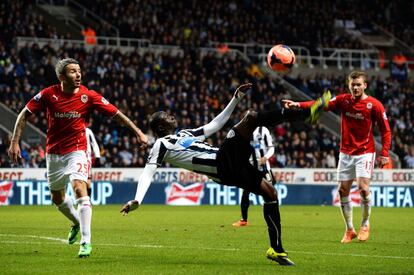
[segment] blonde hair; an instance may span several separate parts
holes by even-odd
[[[58,79],[60,75],[64,75],[65,73],[65,69],[67,65],[71,64],[75,64],[79,65],[79,62],[76,60],[72,58],[67,58],[59,60],[55,66],[55,72]]]
[[[365,72],[361,71],[352,71],[348,76],[348,81],[354,79],[362,77],[364,80],[365,83],[367,80],[367,74]]]

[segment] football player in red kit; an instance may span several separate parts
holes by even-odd
[[[16,122],[9,150],[9,156],[16,164],[21,156],[19,142],[27,120],[30,115],[37,114],[44,110],[46,113],[48,124],[46,148],[47,177],[52,200],[62,214],[72,221],[73,225],[68,235],[68,243],[73,244],[77,241],[79,230],[81,234],[80,247],[78,257],[88,257],[91,253],[91,225],[92,211],[90,199],[87,193],[87,183],[90,166],[87,156],[86,126],[90,113],[94,110],[113,118],[122,125],[128,127],[136,136],[143,149],[147,147],[148,139],[136,125],[96,91],[90,90],[81,84],[82,75],[78,60],[69,58],[58,61],[55,67],[56,75],[61,83],[45,88],[30,100],[20,113]],[[66,194],[66,186],[70,181],[78,203],[78,207],[76,211],[71,200]]]
[[[391,144],[391,132],[386,113],[381,102],[365,93],[367,86],[367,76],[364,72],[358,71],[353,71],[348,76],[348,86],[350,93],[345,94],[341,94],[331,99],[328,105],[324,110],[327,111],[335,110],[340,111],[341,117],[341,137],[339,161],[337,170],[339,185],[339,193],[341,204],[341,210],[346,226],[346,230],[341,242],[344,243],[350,243],[356,236],[361,241],[368,240],[370,232],[370,226],[369,219],[371,210],[370,201],[371,203],[369,184],[375,161],[375,143],[373,131],[375,123],[381,132],[382,147],[378,161],[381,168],[389,162],[389,151]],[[353,225],[352,214],[352,207],[349,195],[352,184],[355,178],[356,179],[361,198],[362,221],[358,234],[356,232]],[[301,102],[296,102],[289,100],[284,100],[285,108],[295,107],[306,108],[310,107],[313,101]]]

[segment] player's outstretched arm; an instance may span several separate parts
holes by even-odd
[[[247,83],[239,86],[236,90],[234,94],[234,98],[238,99],[242,99],[245,95],[248,90],[253,86],[252,83]]]
[[[295,109],[300,108],[305,109],[309,109],[314,108],[311,106],[317,106],[317,110],[321,106],[323,106],[323,110],[325,111],[329,111],[333,110],[337,108],[337,103],[338,101],[343,99],[343,97],[339,96],[338,96],[331,100],[331,92],[328,90],[324,92],[322,96],[315,100],[305,101],[298,102],[287,99],[282,100],[283,107],[286,109]]]
[[[28,111],[26,107],[25,106],[18,116],[15,124],[13,133],[10,145],[8,152],[8,154],[12,161],[16,164],[18,163],[18,159],[21,158],[21,152],[19,144],[20,139],[26,124],[27,118],[27,117],[32,114]]]
[[[136,194],[134,200],[131,200],[126,203],[122,208],[120,212],[125,216],[131,211],[136,210],[142,202],[143,199],[151,183],[152,179],[153,176],[158,166],[155,164],[147,164],[144,169],[144,170],[139,179],[137,187]]]
[[[282,99],[283,106],[285,109],[298,108],[300,107],[300,103],[299,102],[291,101],[293,100],[284,99],[283,101]]]
[[[233,97],[229,103],[221,113],[215,117],[212,121],[207,124],[203,126],[204,134],[207,137],[211,135],[221,129],[226,123],[230,117],[236,106],[239,101],[244,97],[246,92],[252,87],[252,83],[246,83],[248,84],[243,84],[238,87],[235,92]]]
[[[134,200],[131,200],[124,204],[120,212],[124,216],[128,215],[129,212],[135,210],[139,207],[139,205],[138,201]]]
[[[138,141],[140,144],[140,148],[142,149],[146,149],[148,146],[148,139],[146,135],[126,116],[121,112],[119,110],[118,112],[114,117],[115,120],[121,125],[125,126],[131,130],[137,137]]]

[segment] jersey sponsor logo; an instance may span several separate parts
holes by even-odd
[[[354,113],[346,112],[345,115],[352,118],[360,120],[363,120],[364,118],[363,114],[359,113]]]
[[[81,100],[84,104],[85,103],[88,101],[88,96],[86,94],[82,94],[84,95],[81,95]]]
[[[101,100],[104,105],[108,105],[110,103],[103,97],[102,96]]]
[[[176,182],[174,182],[169,185],[165,188],[166,196],[166,204],[171,205],[200,205],[201,200],[204,194],[203,190],[204,190],[204,183],[196,183],[186,186],[184,186]]]
[[[370,102],[369,103],[368,102],[366,106],[367,108],[368,109],[372,109],[372,103]]]
[[[0,182],[0,205],[9,205],[9,201],[8,198],[12,196],[12,192],[13,182],[11,181],[2,181],[4,182]]]
[[[55,118],[69,118],[67,119],[80,118],[81,116],[81,114],[80,113],[75,111],[70,111],[72,112],[62,112],[64,113],[59,112],[55,112],[54,115]]]
[[[39,101],[41,97],[41,92],[40,92],[36,95],[35,95],[33,99],[36,101]]]
[[[196,139],[191,137],[183,137],[185,138],[181,138],[177,143],[183,147],[186,148],[190,147],[191,145]]]

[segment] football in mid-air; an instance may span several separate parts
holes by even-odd
[[[270,68],[275,71],[286,71],[290,69],[293,65],[295,62],[296,58],[294,53],[291,48],[285,45],[280,44],[273,46],[269,51],[267,57],[267,62]]]

